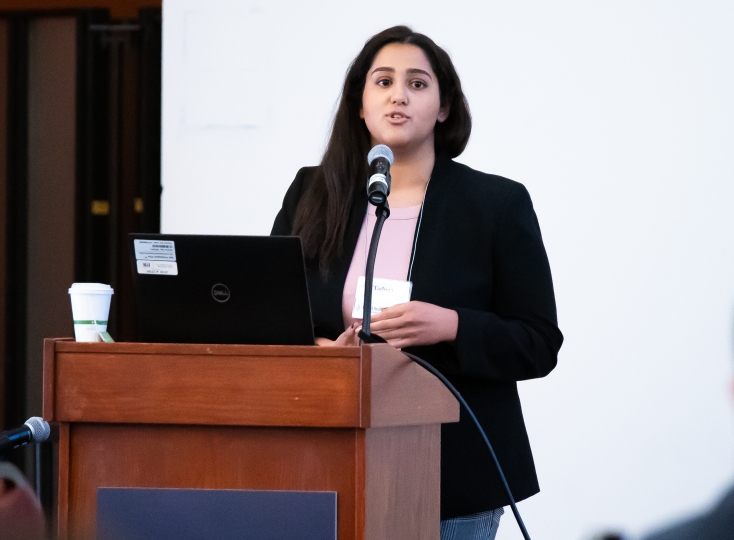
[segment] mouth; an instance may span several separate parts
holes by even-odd
[[[394,112],[386,115],[389,118],[393,120],[405,120],[410,118],[406,115],[402,113],[398,112]]]

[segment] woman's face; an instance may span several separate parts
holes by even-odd
[[[381,48],[368,72],[362,99],[362,108],[359,116],[364,119],[372,139],[372,144],[385,144],[395,151],[415,150],[425,148],[433,149],[434,129],[436,122],[443,122],[448,116],[448,109],[441,109],[438,81],[423,50],[416,45],[392,43]]]

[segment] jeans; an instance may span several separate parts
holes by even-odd
[[[503,508],[499,508],[473,515],[459,517],[441,521],[440,526],[440,540],[494,540],[496,536],[500,519],[504,512]]]

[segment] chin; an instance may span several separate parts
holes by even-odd
[[[394,152],[397,150],[405,149],[411,147],[414,143],[410,138],[402,136],[389,136],[387,137],[383,137],[377,138],[373,137],[373,146],[377,144],[383,144],[387,146]]]

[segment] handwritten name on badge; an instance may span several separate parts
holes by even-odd
[[[409,302],[412,290],[412,282],[408,281],[379,278],[373,278],[371,315],[378,313],[383,309],[399,304]],[[357,281],[352,317],[356,319],[361,319],[363,315],[365,283],[365,276],[360,276]]]

